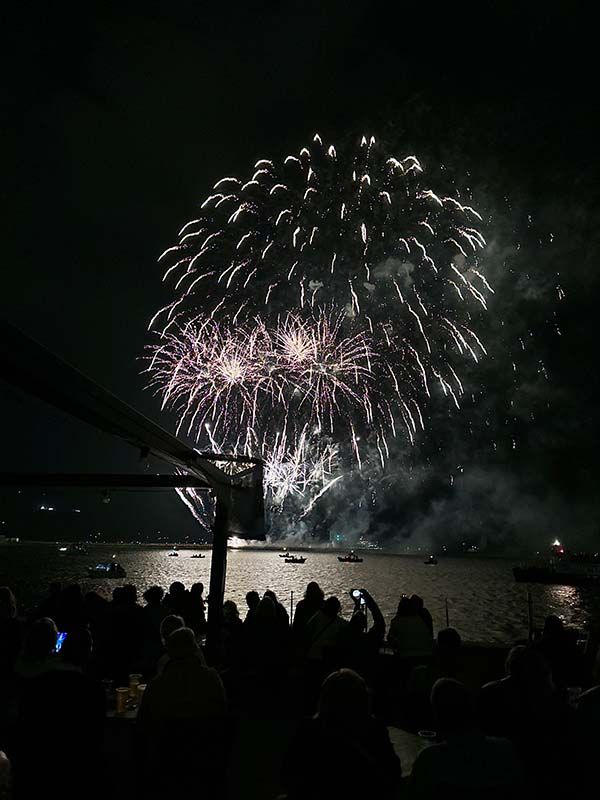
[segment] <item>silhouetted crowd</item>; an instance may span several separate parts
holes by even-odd
[[[367,589],[352,592],[354,610],[344,619],[338,597],[326,597],[317,583],[310,582],[291,619],[273,591],[248,591],[245,610],[228,599],[222,607],[222,624],[206,649],[207,603],[201,582],[188,589],[176,581],[166,593],[158,585],[147,588],[140,603],[135,585],[116,586],[110,601],[77,585],[53,585],[29,619],[21,619],[12,590],[0,586],[0,797],[170,797],[184,792],[211,799],[254,795],[233,789],[240,760],[252,761],[253,770],[273,770],[271,798],[345,800],[373,798],[508,798],[512,794],[549,798],[582,791],[597,779],[596,757],[600,750],[600,664],[589,641],[587,651],[558,617],[550,616],[534,641],[518,642],[507,653],[503,672],[494,662],[491,649],[467,647],[454,627],[434,631],[432,617],[421,598],[402,596],[389,627]],[[397,728],[414,733],[421,745],[408,773],[389,734]]]

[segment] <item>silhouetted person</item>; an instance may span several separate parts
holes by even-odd
[[[257,591],[253,590],[246,593],[246,602],[248,610],[244,621],[246,622],[252,618],[252,616],[256,610],[260,601],[260,597]]]
[[[0,682],[12,677],[15,661],[22,647],[24,628],[17,616],[17,604],[13,593],[9,587],[3,586],[0,589]]]
[[[62,584],[59,582],[53,582],[49,584],[47,597],[42,600],[35,613],[34,618],[48,617],[54,620],[58,619],[59,607],[60,599],[62,591]]]
[[[164,598],[164,604],[168,609],[171,614],[173,614],[184,617],[187,610],[188,598],[188,594],[183,583],[176,581],[170,585],[168,594]]]
[[[120,685],[127,685],[129,673],[139,671],[142,665],[142,649],[144,630],[144,616],[141,608],[137,603],[137,590],[134,585],[128,584],[123,586],[113,594],[113,601],[110,606],[107,618],[109,641],[110,675]]]
[[[271,597],[265,596],[260,601],[252,617],[244,623],[245,660],[250,671],[262,680],[273,682],[282,676],[287,664],[289,641],[289,632],[282,623],[282,618],[278,616],[276,607]]]
[[[86,624],[83,599],[81,587],[77,584],[70,584],[63,589],[58,599],[58,603],[57,616],[54,618],[59,631],[64,632],[70,632],[79,628]]]
[[[28,679],[36,677],[55,667],[57,662],[57,657],[55,651],[57,642],[58,632],[54,620],[47,618],[42,618],[33,622],[26,634],[21,652],[15,661],[15,673],[21,679]]]
[[[423,620],[427,626],[431,636],[433,637],[433,622],[431,614],[424,604],[423,600],[420,596],[413,594],[410,599],[411,604],[417,613]]]
[[[371,612],[372,618],[372,625],[368,628],[368,619],[366,611],[361,610],[360,599],[355,599],[355,610],[349,622],[348,635],[344,645],[347,665],[353,668],[369,682],[374,676],[375,662],[385,639],[385,633],[386,627],[384,618],[375,600],[366,589],[360,589],[361,596],[365,601],[365,609]]]
[[[340,616],[341,606],[339,599],[332,595],[325,600],[322,607],[309,621],[307,625],[307,656],[309,660],[324,662],[335,662],[339,648],[344,644],[344,635],[347,635],[348,622]]]
[[[192,585],[187,597],[186,610],[184,617],[186,622],[186,626],[192,629],[197,638],[206,632],[206,617],[205,602],[203,596],[204,586],[200,581]]]
[[[577,643],[574,633],[566,629],[561,619],[554,615],[546,617],[541,639],[536,645],[537,649],[541,652],[551,668],[553,680],[557,687],[564,688],[568,686],[581,685],[582,681],[582,660],[577,648]]]
[[[322,685],[316,715],[301,725],[284,761],[282,778],[289,800],[362,800],[394,797],[401,781],[401,764],[392,747],[386,727],[370,715],[368,690],[365,681],[352,670],[342,669],[330,675]]]
[[[17,683],[14,670],[17,657],[23,645],[24,627],[18,618],[16,600],[10,588],[3,586],[0,590],[0,749],[5,742],[15,722],[17,711]]]
[[[227,667],[235,667],[239,666],[241,660],[244,636],[244,624],[240,618],[239,611],[235,602],[228,600],[223,603],[223,636],[224,662]]]
[[[430,663],[415,666],[409,675],[406,693],[406,711],[415,728],[430,729],[432,725],[430,696],[434,683],[441,678],[453,678],[459,680],[463,677],[463,671],[461,657],[461,636],[454,628],[445,628],[438,632],[436,645],[433,657]]]
[[[225,778],[223,769],[226,704],[224,688],[218,673],[206,665],[193,631],[188,628],[180,628],[171,633],[167,640],[168,660],[162,672],[148,684],[142,698],[138,716],[138,725],[142,742],[142,777],[147,782],[144,794],[150,793],[152,797],[198,796],[198,791],[206,798],[219,796],[218,785]]]
[[[145,591],[143,596],[146,604],[142,609],[142,616],[144,633],[143,638],[143,655],[142,659],[144,675],[151,677],[156,673],[157,663],[164,651],[164,647],[161,637],[161,625],[163,621],[169,614],[168,610],[162,603],[165,591],[159,586],[151,586]]]
[[[289,628],[289,616],[287,611],[285,608],[278,600],[275,593],[271,590],[266,590],[264,596],[272,600],[275,606],[276,614],[277,618],[283,627],[287,629]]]
[[[415,798],[451,798],[478,797],[485,798],[508,797],[522,785],[522,775],[521,768],[512,744],[508,740],[484,736],[478,727],[472,699],[466,687],[458,681],[443,678],[434,683],[431,695],[432,711],[440,742],[421,751],[414,763],[410,779],[410,797]]]
[[[53,669],[27,681],[27,686],[20,699],[19,737],[20,743],[15,770],[18,794],[25,797],[42,796],[48,793],[48,776],[60,772],[60,796],[70,798],[80,797],[84,786],[86,796],[95,796],[105,789],[94,780],[99,768],[105,713],[105,696],[102,684],[85,674],[92,652],[92,640],[88,629],[80,628],[68,633]]]
[[[558,787],[565,778],[566,765],[569,758],[569,734],[571,714],[564,698],[557,690],[553,682],[549,666],[543,657],[535,648],[520,645],[513,648],[508,655],[506,665],[508,675],[503,679],[486,684],[480,692],[480,712],[484,730],[491,735],[503,736],[511,740],[522,759],[533,781],[550,791]]]
[[[168,638],[174,631],[185,627],[185,623],[183,617],[175,615],[168,615],[163,620],[160,627],[160,636],[162,648],[162,653],[157,663],[156,670],[157,674],[161,674],[166,664],[168,663],[169,657],[166,645]]]
[[[292,627],[292,634],[297,647],[302,647],[305,642],[307,625],[309,620],[321,609],[324,601],[324,594],[318,583],[313,581],[307,584],[303,599],[298,602],[295,610]]]
[[[412,601],[408,597],[402,596],[395,616],[391,621],[388,633],[388,642],[402,663],[402,670],[408,674],[413,665],[426,662],[431,656],[433,651],[433,642],[430,630]]]

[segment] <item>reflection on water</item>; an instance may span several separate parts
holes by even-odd
[[[349,593],[353,588],[367,588],[378,602],[388,623],[394,613],[402,593],[422,595],[432,614],[436,628],[445,627],[445,603],[448,599],[450,623],[468,640],[506,643],[527,635],[527,585],[515,583],[512,574],[513,561],[479,558],[443,558],[437,566],[424,566],[422,557],[395,556],[365,552],[363,564],[339,563],[335,553],[309,551],[304,565],[285,564],[275,551],[229,550],[226,596],[237,603],[244,615],[246,591],[272,589],[288,609],[294,592],[294,604],[300,599],[308,581],[317,580],[327,594],[336,594],[342,603],[344,613],[349,614],[353,606]],[[181,550],[178,558],[168,558],[169,549],[129,546],[93,547],[88,554],[59,554],[56,546],[46,545],[0,546],[0,583],[14,586],[23,609],[30,608],[51,581],[80,582],[85,590],[95,589],[108,597],[114,586],[129,582],[136,584],[141,592],[151,584],[166,586],[177,579],[188,585],[200,580],[208,587],[210,568],[210,550],[204,559],[191,559],[192,551]],[[556,586],[531,586],[535,624],[540,626],[548,613],[561,615],[567,624],[584,627],[592,616],[600,614],[600,597],[595,590]],[[126,579],[100,580],[87,578],[87,566],[109,559],[114,555],[127,571]]]

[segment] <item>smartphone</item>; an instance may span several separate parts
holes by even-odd
[[[55,653],[59,653],[65,640],[67,636],[67,632],[59,632],[58,635],[56,644],[55,649]]]
[[[357,600],[361,599],[362,595],[361,591],[358,589],[353,589],[351,592],[351,597],[352,595],[353,599]]]

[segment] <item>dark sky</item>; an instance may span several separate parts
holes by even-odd
[[[474,189],[498,224],[504,245],[521,242],[535,286],[549,287],[558,271],[567,296],[560,309],[561,338],[555,338],[556,314],[540,290],[538,306],[518,303],[518,314],[529,312],[538,320],[539,351],[549,371],[551,410],[519,431],[525,447],[517,465],[508,459],[473,466],[471,481],[483,470],[507,483],[499,505],[518,501],[543,517],[547,513],[568,524],[570,508],[588,542],[598,537],[595,494],[598,375],[594,355],[597,324],[598,257],[597,48],[590,4],[571,2],[425,4],[421,2],[332,2],[166,3],[124,4],[88,2],[71,9],[70,4],[16,4],[4,25],[9,55],[3,141],[3,282],[0,313],[140,410],[172,429],[139,373],[149,318],[166,300],[156,259],[216,180],[226,174],[244,174],[259,157],[277,157],[299,148],[317,130],[334,141],[362,130],[387,136],[395,147],[471,173]],[[137,469],[137,455],[2,385],[3,469]],[[176,501],[139,499],[125,508],[150,533],[157,501],[172,527],[192,525]],[[429,488],[403,521],[406,531],[417,517],[421,526],[438,500],[446,514],[457,511]]]

